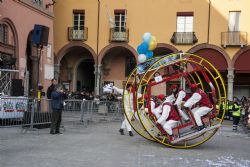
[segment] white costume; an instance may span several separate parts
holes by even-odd
[[[157,107],[152,109],[152,112],[156,117],[158,120],[160,118],[162,111],[162,105],[160,105]]]
[[[168,99],[170,103],[173,103],[176,99],[173,93],[172,94],[166,97],[166,99]]]
[[[170,117],[171,116],[171,112],[175,112],[173,111],[171,111],[171,105],[169,105],[170,103],[169,99],[166,99],[163,103],[162,112],[161,116],[158,118],[157,123],[159,123],[169,135],[172,135],[173,134],[172,129],[178,125],[179,123],[179,121],[175,120]],[[165,103],[167,102],[167,104],[163,104]]]
[[[129,91],[125,90],[124,95],[124,108],[126,112],[127,116],[124,114],[124,119],[121,126],[121,129],[127,129],[127,131],[131,131],[132,129],[130,124],[128,120],[127,121],[127,117],[131,120],[132,116],[134,115],[137,120],[139,121],[138,114],[137,115],[134,111],[133,94],[127,92]],[[141,110],[139,110],[141,118],[145,124],[147,121],[147,119]],[[122,89],[116,88],[118,87],[113,86],[113,89],[118,93],[122,95],[124,90]],[[151,100],[150,104],[151,106],[151,111],[155,106],[155,105],[154,101]],[[142,97],[143,96],[139,93],[137,94],[138,98]],[[144,108],[145,112],[149,111],[148,110],[148,108]],[[149,124],[145,126],[149,126],[147,127],[150,128],[150,126]]]
[[[183,103],[184,99],[186,96],[186,92],[182,90],[180,90],[177,95],[177,98],[174,104],[175,105],[176,105],[178,110],[180,114],[183,118],[185,120],[189,120],[189,118],[187,114],[182,110],[181,109],[181,104]]]
[[[129,119],[131,120],[132,116],[132,114],[130,114],[134,112],[133,105],[133,95],[128,93],[128,92],[126,89],[124,93],[125,94],[124,97],[124,108],[126,112]],[[124,119],[121,126],[121,129],[125,129],[126,127],[127,131],[132,131],[132,129],[130,124],[127,119],[126,115],[124,113]],[[116,88],[118,87],[113,86],[113,89],[118,93],[122,95],[123,95],[123,89]]]
[[[206,94],[200,89],[199,89],[195,92],[194,92],[192,96],[188,99],[184,105],[184,107],[186,107],[190,108],[194,105],[198,103],[199,103],[199,107],[197,107],[191,110],[194,116],[194,118],[196,122],[197,126],[202,126],[203,124],[201,118],[201,117],[205,115],[213,109],[212,105]],[[201,104],[202,102],[202,106]]]

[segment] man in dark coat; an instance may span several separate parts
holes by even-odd
[[[47,92],[47,98],[50,99],[51,99],[51,94],[55,89],[55,85],[57,84],[57,80],[56,79],[52,79],[51,81],[51,85],[48,87]]]
[[[64,91],[62,86],[61,85],[57,85],[56,84],[54,92],[53,90],[51,94],[52,102],[51,101],[52,109],[52,120],[50,134],[61,134],[60,129],[61,120],[62,116],[63,105],[64,95]]]

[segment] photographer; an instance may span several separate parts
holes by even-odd
[[[53,90],[51,94],[52,102],[52,120],[50,134],[61,134],[60,129],[61,120],[62,116],[63,105],[64,95],[64,90],[62,86],[61,85],[57,85],[56,84],[54,92]]]

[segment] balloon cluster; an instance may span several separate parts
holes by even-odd
[[[145,32],[147,33],[144,33],[143,38],[143,42],[137,47],[137,51],[139,55],[138,59],[139,63],[143,63],[144,62],[148,59],[152,58],[153,56],[153,51],[156,47],[156,45],[157,45],[155,36],[151,35],[149,32]]]

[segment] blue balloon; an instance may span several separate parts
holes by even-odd
[[[140,48],[141,46],[141,51],[144,52],[140,54],[143,54],[145,53],[148,52],[149,47],[148,43],[144,42],[142,44],[141,42]]]
[[[140,44],[137,48],[138,55],[139,54],[143,54],[142,51],[141,46]]]
[[[149,59],[153,57],[153,52],[151,51],[149,51],[145,53],[147,59]]]
[[[144,54],[149,51],[148,48],[149,50],[149,45],[145,42],[141,43],[137,48],[137,50],[138,54]]]
[[[143,37],[143,41],[147,43],[149,43],[151,39],[151,34],[149,32],[145,32],[147,33],[144,33]]]

